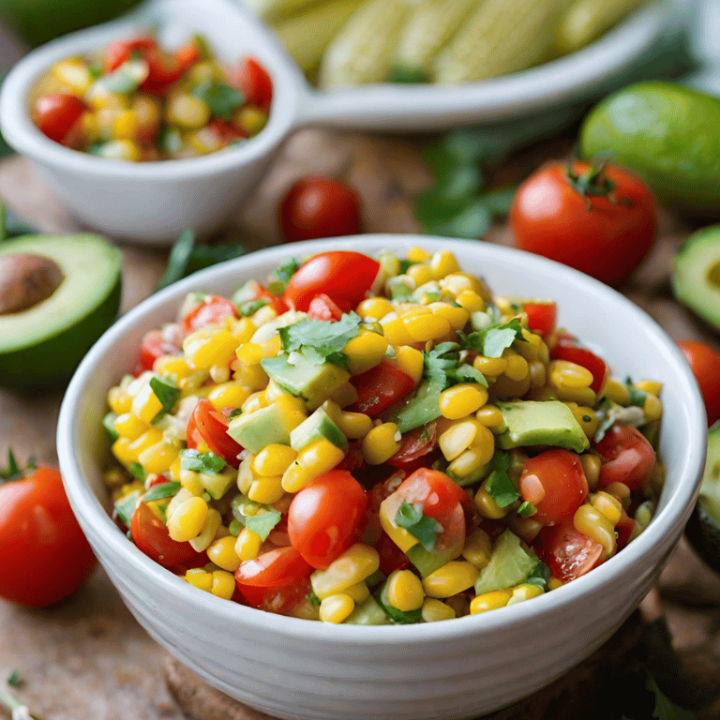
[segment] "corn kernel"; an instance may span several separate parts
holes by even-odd
[[[346,437],[351,440],[363,439],[373,428],[373,423],[371,418],[363,413],[351,412],[340,412],[335,422]]]
[[[261,346],[255,343],[247,342],[238,347],[236,351],[236,355],[239,360],[248,365],[258,365],[263,358],[263,351]]]
[[[214,387],[208,394],[208,399],[213,405],[215,409],[220,410],[227,408],[240,408],[250,395],[250,391],[245,387],[235,382],[227,382]]]
[[[161,402],[154,393],[147,380],[142,385],[132,401],[131,410],[133,415],[145,423],[149,425],[163,408],[163,406]]]
[[[263,359],[278,356],[282,351],[282,344],[279,335],[275,335],[275,336],[259,344],[262,352]]]
[[[621,503],[626,512],[631,502],[631,492],[629,488],[625,483],[615,482],[605,486],[605,491],[618,499]]]
[[[613,378],[606,378],[601,389],[601,394],[608,399],[621,405],[627,406],[629,403],[629,391],[626,385]]]
[[[214,509],[209,509],[205,522],[199,535],[195,538],[190,540],[190,544],[196,552],[203,552],[208,548],[215,538],[217,532],[221,524],[222,520],[220,513]]]
[[[323,438],[307,445],[298,453],[296,460],[298,464],[314,476],[327,472],[337,465],[344,457],[344,452],[328,440]]]
[[[315,477],[306,469],[301,467],[296,461],[286,470],[282,477],[282,487],[287,492],[296,493],[311,481]]]
[[[210,107],[203,101],[189,94],[181,93],[169,98],[165,111],[165,118],[168,123],[179,126],[184,129],[196,129],[201,128],[209,122],[211,114]]]
[[[529,370],[532,388],[542,388],[547,382],[547,372],[545,364],[540,361],[534,361],[529,363]]]
[[[643,411],[645,416],[648,421],[652,421],[659,420],[662,415],[662,404],[656,395],[651,393],[647,393],[644,405],[643,406]]]
[[[499,376],[504,373],[507,367],[508,361],[505,357],[494,358],[478,355],[473,359],[473,367],[487,377],[494,378]]]
[[[479,514],[483,517],[489,519],[499,519],[506,516],[510,511],[510,507],[501,508],[486,489],[486,483],[483,483],[474,496],[474,503]]]
[[[607,558],[613,555],[616,549],[616,539],[613,524],[599,511],[589,504],[583,504],[577,509],[573,518],[573,522],[575,529],[591,538],[603,546],[603,550],[602,557]]]
[[[266,476],[255,479],[251,484],[248,493],[249,499],[255,502],[266,504],[271,504],[277,502],[283,496],[284,492],[282,485],[282,474],[275,476]]]
[[[200,474],[192,471],[181,469],[179,473],[179,479],[181,486],[191,493],[194,496],[198,497],[202,496],[205,491],[205,487],[200,477]]]
[[[469,289],[461,291],[457,296],[456,300],[459,305],[470,313],[481,311],[485,308],[485,301],[475,292]]]
[[[229,572],[221,570],[218,570],[213,572],[211,576],[212,580],[211,591],[212,594],[223,599],[230,600],[234,594],[236,585],[234,576]]]
[[[517,382],[521,381],[528,377],[530,369],[527,360],[519,354],[509,354],[507,358],[507,364],[504,374],[511,380]]]
[[[69,58],[56,63],[52,68],[52,74],[55,79],[65,85],[74,93],[80,96],[84,95],[92,83],[93,79],[87,66],[82,60],[75,58]]]
[[[243,528],[240,532],[235,542],[234,549],[239,558],[243,562],[257,558],[263,541],[260,535],[253,531],[247,528]]]
[[[481,467],[487,464],[491,460],[494,453],[495,443],[495,439],[491,431],[483,425],[478,424],[476,427],[476,435],[472,445],[464,452],[452,461],[448,467],[448,472],[456,477],[463,478],[467,477]]]
[[[263,476],[273,476],[282,475],[297,457],[297,452],[288,446],[279,444],[269,444],[261,452],[256,455],[253,461],[253,468],[256,473]]]
[[[398,368],[412,378],[413,382],[417,385],[420,381],[422,377],[424,366],[424,357],[422,352],[408,345],[395,346],[395,360]]]
[[[431,259],[432,255],[429,252],[422,248],[417,246],[410,247],[407,252],[407,260],[411,263],[424,263]]]
[[[493,405],[485,405],[478,410],[476,414],[476,419],[483,425],[488,428],[500,428],[505,423],[503,414],[497,406]]]
[[[127,391],[119,387],[112,387],[108,393],[108,403],[112,411],[119,415],[130,412],[132,403],[132,398]]]
[[[411,342],[420,342],[433,341],[442,338],[450,332],[450,323],[444,318],[437,315],[427,314],[429,315],[412,315],[408,317],[404,315],[402,319],[406,330],[412,339]]]
[[[433,303],[429,306],[434,314],[447,320],[452,330],[462,330],[469,320],[469,312],[461,307],[454,307],[445,303]]]
[[[479,574],[478,570],[470,563],[466,561],[451,561],[426,577],[422,582],[425,592],[429,597],[440,598],[447,598],[464,591],[473,586],[477,579]]]
[[[548,591],[555,590],[564,585],[562,581],[555,577],[550,577],[548,581]]]
[[[380,320],[388,314],[395,311],[395,309],[391,302],[383,298],[369,298],[362,301],[358,306],[356,311],[359,316],[364,319],[369,317],[375,320]]]
[[[599,418],[592,408],[585,406],[581,406],[573,402],[568,402],[567,405],[578,423],[588,438],[593,438],[599,425]]]
[[[439,285],[441,289],[453,295],[457,298],[464,292],[472,292],[477,295],[476,288],[476,284],[471,276],[464,273],[453,273],[439,279]],[[481,307],[476,308],[482,310],[484,305],[484,301]]]
[[[241,407],[243,414],[250,414],[268,406],[268,402],[263,391],[250,394]]]
[[[169,517],[167,525],[168,532],[171,538],[178,542],[188,541],[199,536],[202,530],[209,511],[207,503],[200,497],[192,497],[179,505],[173,514]]]
[[[384,335],[392,345],[411,345],[416,341],[406,328],[403,318],[396,317],[381,323]]]
[[[565,360],[552,360],[548,367],[549,383],[554,387],[562,389],[568,389],[575,390],[589,387],[593,381],[593,376],[591,372],[582,366]]]
[[[444,432],[439,436],[438,441],[439,446],[447,461],[452,461],[470,447],[475,439],[478,430],[477,423],[470,421],[455,422]]]
[[[194,568],[187,571],[183,578],[191,585],[206,592],[211,592],[212,588],[212,575],[201,568]]]
[[[233,122],[244,129],[251,136],[257,135],[265,126],[268,121],[268,114],[256,107],[252,106],[244,106],[237,110],[233,116]]]
[[[389,344],[387,338],[374,332],[365,332],[348,341],[344,347],[342,352],[346,355],[348,364],[348,369],[351,375],[357,375],[370,369],[380,363],[384,356],[388,348]]]
[[[115,418],[113,425],[119,436],[127,439],[130,441],[134,441],[148,429],[148,425],[141,420],[130,413],[123,413]]]
[[[489,564],[492,554],[492,542],[488,534],[480,528],[476,528],[466,539],[462,552],[462,557],[479,570],[481,570]]]
[[[400,447],[398,427],[396,423],[383,423],[383,424],[373,427],[362,440],[361,447],[366,462],[371,465],[379,465],[387,461],[398,451]]]
[[[540,586],[530,583],[525,583],[512,588],[512,596],[507,603],[508,606],[516,604],[543,595],[544,591]]]
[[[232,333],[218,325],[212,325],[200,329],[186,337],[183,342],[183,349],[188,362],[191,366],[199,370],[208,369],[215,365],[227,364],[233,356],[237,348],[237,342]]]
[[[193,495],[186,488],[181,488],[171,500],[166,509],[166,516],[169,521],[177,510],[185,501],[193,498]]]
[[[193,373],[193,369],[190,368],[185,358],[172,355],[165,355],[158,358],[155,362],[153,368],[154,372],[162,376],[175,375],[178,380],[187,377]]]
[[[112,126],[112,134],[115,139],[124,139],[131,140],[135,138],[137,134],[139,126],[139,121],[136,113],[132,110],[124,110],[115,119]]]
[[[235,572],[242,561],[235,550],[236,538],[230,535],[215,541],[207,550],[208,559],[222,569],[231,572]]]
[[[371,594],[366,582],[361,582],[344,589],[344,593],[352,598],[357,605],[365,601]]]
[[[118,139],[106,142],[100,148],[98,155],[106,159],[115,160],[120,160],[132,162],[137,162],[140,158],[140,154],[138,146],[132,141],[128,139]]]
[[[473,598],[470,604],[470,614],[477,614],[502,607],[506,606],[514,594],[511,589],[503,589],[484,593]]]
[[[647,393],[654,395],[657,397],[659,396],[661,392],[663,387],[663,383],[657,381],[647,380],[642,380],[636,383],[636,387],[640,390]]]
[[[387,578],[387,594],[388,602],[394,607],[404,612],[410,612],[418,609],[422,607],[424,598],[423,586],[419,578],[410,570],[396,570]]]
[[[602,462],[600,457],[596,455],[587,453],[582,453],[580,457],[581,464],[590,490],[594,490],[597,486],[599,481],[599,475]]]
[[[441,250],[435,252],[430,260],[429,267],[434,279],[439,280],[450,274],[458,272],[460,268],[454,255],[449,250]]]
[[[322,600],[334,594],[343,592],[348,588],[367,579],[371,575],[379,569],[379,555],[374,548],[359,543],[352,546],[330,564],[326,570],[318,570],[311,575],[311,582],[314,593]]]
[[[443,416],[449,419],[459,419],[476,412],[481,407],[488,401],[488,390],[481,385],[477,384],[462,383],[454,386],[442,392],[440,396],[439,405]]]
[[[177,450],[171,445],[164,441],[147,448],[138,454],[138,460],[147,474],[160,474],[168,471],[178,455]]]
[[[416,288],[420,287],[425,284],[435,279],[431,270],[426,265],[418,264],[410,266],[406,272],[406,275],[414,281]]]
[[[342,623],[353,611],[355,607],[355,603],[351,597],[343,593],[339,593],[322,599],[319,611],[320,621],[336,624]]]
[[[131,443],[129,450],[136,454],[136,458],[145,450],[159,443],[163,440],[163,435],[161,431],[154,427],[149,427],[148,430]]]
[[[126,466],[137,461],[137,454],[131,447],[132,443],[128,438],[119,437],[112,445],[111,449],[113,454],[119,462]]]
[[[456,618],[455,610],[447,604],[440,600],[433,598],[426,598],[423,604],[421,613],[424,622],[434,622]]]
[[[623,509],[620,500],[606,492],[601,491],[590,496],[590,504],[603,515],[608,519],[610,523],[614,526],[619,522]]]

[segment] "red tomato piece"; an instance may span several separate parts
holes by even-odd
[[[318,294],[310,303],[307,316],[311,319],[326,321],[337,321],[341,319],[343,314],[340,308],[333,302],[331,298],[324,294]]]
[[[386,463],[390,465],[408,470],[415,469],[415,464],[422,461],[422,459],[433,451],[437,437],[437,423],[433,422],[427,425],[417,428],[403,435],[399,450]]]
[[[318,477],[299,491],[293,498],[288,514],[288,530],[291,543],[308,563],[318,569],[325,569],[339,556],[353,544],[368,504],[366,492],[348,471],[333,470]]]
[[[175,52],[175,59],[183,72],[201,59],[202,53],[201,49],[194,38],[179,48]]]
[[[221,296],[213,295],[205,295],[204,300],[182,318],[180,323],[182,331],[185,335],[189,334],[206,326],[217,323],[228,317],[236,318],[239,317],[237,310],[231,301]]]
[[[165,355],[178,354],[180,347],[166,339],[162,332],[155,330],[147,333],[144,337],[140,345],[139,356],[134,372],[136,376],[140,374],[144,371],[152,371],[156,360]]]
[[[563,582],[569,582],[585,574],[602,563],[603,546],[599,543],[575,529],[572,518],[568,518],[556,525],[544,528],[540,531],[534,547],[537,554],[548,566],[552,575]]]
[[[104,68],[106,73],[111,72],[119,67],[129,59],[133,53],[137,53],[144,57],[145,52],[157,49],[157,42],[152,38],[137,38],[129,41],[117,41],[111,44],[106,50],[104,62]]]
[[[635,526],[635,521],[630,517],[623,509],[620,519],[615,527],[617,551],[629,544],[630,538]]]
[[[390,538],[383,530],[381,535],[375,546],[380,558],[380,569],[387,577],[396,570],[401,570],[405,569],[409,566],[410,562],[407,556]]]
[[[603,457],[599,477],[599,486],[603,488],[614,482],[619,482],[628,486],[632,491],[639,490],[649,479],[656,460],[655,452],[652,446],[639,430],[631,426],[616,423],[595,446],[596,451]]]
[[[362,412],[373,418],[379,415],[414,389],[415,383],[412,378],[384,358],[378,365],[365,372],[351,378],[351,382],[356,389],[359,399],[349,408],[355,412]]]
[[[551,525],[572,516],[588,496],[588,484],[578,455],[563,449],[553,449],[541,453],[527,461],[524,465],[520,480],[520,491],[524,500],[533,503],[537,510],[533,518],[546,525]]]
[[[708,426],[713,425],[720,417],[720,352],[704,342],[692,341],[684,341],[678,343],[681,349],[687,358],[693,373],[697,381],[705,404],[708,423]]]
[[[292,276],[283,295],[288,305],[299,311],[307,311],[312,300],[317,295],[326,293],[343,312],[347,312],[357,306],[372,287],[380,270],[380,263],[365,255],[352,251],[331,251],[313,256],[300,267]]]
[[[219,119],[215,118],[208,123],[208,129],[223,143],[229,144],[249,137],[248,133],[242,128],[227,120]]]
[[[271,305],[278,315],[285,313],[289,308],[284,298],[278,297],[274,295],[268,290],[258,283],[258,288],[255,296],[253,299],[257,300],[262,299],[267,301]]]
[[[311,588],[309,578],[303,578],[297,581],[274,587],[256,587],[245,585],[237,588],[236,592],[244,603],[253,608],[282,615],[290,615],[294,607],[303,601],[309,593]]]
[[[543,336],[548,336],[555,330],[557,315],[557,306],[555,302],[527,301],[522,303],[522,307],[528,318],[528,328],[532,331]]]
[[[33,110],[33,120],[42,133],[52,140],[61,144],[66,143],[68,137],[78,121],[88,107],[81,99],[71,94],[63,93],[53,93],[37,98]]]
[[[580,347],[575,343],[575,339],[568,336],[560,336],[550,353],[551,359],[557,359],[572,362],[585,368],[593,375],[593,381],[590,387],[595,393],[599,393],[609,372],[608,367],[604,361],[588,349]]]
[[[131,523],[131,536],[138,549],[159,564],[168,569],[196,561],[201,554],[196,552],[188,542],[177,542],[170,537],[167,527],[145,502],[141,501],[134,512]]]
[[[308,577],[315,570],[302,557],[294,547],[285,547],[266,552],[252,560],[244,561],[235,572],[236,583],[241,592],[245,595],[245,588],[278,588],[301,580]]]
[[[259,64],[255,58],[247,56],[238,67],[230,72],[230,83],[241,90],[245,97],[246,102],[255,106],[267,113],[271,107],[273,95],[273,84],[270,76],[263,66]]]
[[[194,450],[203,442],[216,455],[223,458],[228,464],[235,468],[239,467],[240,462],[237,457],[243,450],[242,446],[226,433],[228,425],[226,416],[215,408],[209,400],[205,399],[199,401],[191,413],[188,423],[186,433],[187,447]]]
[[[362,223],[360,201],[356,191],[346,184],[328,177],[316,176],[302,178],[290,187],[280,205],[280,222],[286,242],[346,235],[355,235],[362,232]]]

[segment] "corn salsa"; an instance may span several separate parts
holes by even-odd
[[[272,82],[266,70],[252,57],[248,56],[231,66],[221,64],[202,37],[196,36],[179,48],[171,51],[161,48],[155,38],[146,36],[114,42],[103,52],[86,56],[69,57],[56,63],[39,81],[34,92],[32,117],[37,127],[49,138],[65,146],[108,159],[131,161],[152,161],[198,157],[243,142],[259,133],[267,124],[272,100]]]
[[[106,473],[118,523],[139,550],[202,591],[261,610],[333,623],[378,624],[431,622],[481,613],[538,597],[593,570],[634,540],[651,520],[664,476],[655,450],[662,411],[659,382],[613,378],[604,359],[556,324],[557,307],[551,300],[494,297],[481,279],[463,271],[451,252],[412,248],[404,260],[387,251],[374,258],[352,251],[333,251],[283,263],[263,284],[253,280],[242,285],[232,297],[190,293],[174,322],[144,336],[134,370],[109,391],[105,424],[118,465]]]

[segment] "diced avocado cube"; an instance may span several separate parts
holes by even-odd
[[[293,418],[289,417],[280,403],[274,403],[268,407],[262,408],[248,414],[243,413],[229,423],[227,433],[244,448],[254,453],[260,452],[266,445],[273,444],[290,445],[290,433],[298,423],[293,423]]]
[[[437,418],[441,415],[439,401],[442,388],[439,384],[423,383],[419,388],[414,398],[397,413],[396,419],[399,432],[404,433],[428,423]]]
[[[345,621],[346,624],[367,625],[385,625],[391,623],[386,613],[374,598],[370,596],[361,604],[356,607],[351,614]]]
[[[507,528],[500,537],[496,540],[489,564],[481,570],[475,585],[475,591],[477,595],[487,592],[513,587],[524,582],[535,574],[540,564],[539,558],[521,542],[519,538]]]
[[[419,543],[409,548],[405,553],[410,561],[418,570],[423,579],[456,558],[460,555],[458,547],[454,544],[442,552],[427,550]]]
[[[305,446],[317,440],[326,439],[345,452],[348,448],[348,441],[344,434],[330,418],[322,407],[318,409],[290,433],[290,444],[293,449],[299,452]]]
[[[237,473],[231,470],[218,474],[200,474],[200,480],[207,492],[212,498],[217,500],[223,497],[234,483],[236,478]]]
[[[589,440],[567,405],[557,400],[541,401],[521,401],[497,402],[497,406],[502,412],[508,430],[497,436],[496,441],[500,448],[507,449],[523,446],[545,446],[560,447],[580,453],[589,447]]]
[[[317,364],[311,362],[298,353],[294,354],[292,364],[288,354],[283,353],[275,357],[262,359],[261,365],[270,378],[290,393],[305,400],[310,410],[316,409],[336,391],[346,383],[350,377],[349,373],[337,365],[328,362]]]

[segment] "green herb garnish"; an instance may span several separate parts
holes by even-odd
[[[180,452],[181,464],[181,469],[208,475],[212,475],[219,474],[227,465],[226,461],[221,457],[211,452],[200,452],[195,449],[185,449]]]
[[[206,103],[210,108],[212,115],[217,118],[228,119],[232,117],[233,112],[245,103],[245,98],[242,92],[223,83],[211,81],[206,81],[197,85],[191,92],[192,95]]]
[[[117,500],[114,505],[116,514],[125,527],[130,528],[132,520],[132,517],[136,509],[138,500],[141,494],[139,490],[137,490]]]
[[[128,465],[127,469],[131,474],[135,478],[144,483],[146,479],[146,474],[144,469],[142,465],[137,462],[133,462]]]
[[[525,501],[517,508],[517,514],[522,517],[530,517],[534,515],[537,511],[537,509],[533,503]]]
[[[149,489],[143,498],[143,501],[147,503],[153,501],[169,498],[177,494],[181,488],[181,484],[178,482],[167,482],[158,484]]]
[[[423,515],[423,508],[421,503],[411,504],[404,500],[398,509],[394,519],[397,526],[405,528],[409,533],[416,537],[425,550],[431,553],[434,549],[438,533],[443,531],[443,527],[437,520]]]
[[[457,343],[444,342],[424,354],[424,362],[423,375],[430,384],[444,389],[455,383],[468,381],[478,383],[484,387],[488,387],[487,381],[483,375],[471,365],[460,363],[459,357],[460,347]]]
[[[164,412],[170,412],[173,408],[179,396],[180,391],[175,382],[167,378],[162,378],[158,376],[152,376],[149,381],[150,388],[162,405]]]
[[[514,318],[506,323],[494,323],[485,329],[473,332],[468,335],[459,332],[460,339],[463,347],[474,350],[487,357],[496,358],[501,357],[504,350],[510,347],[515,340],[525,341],[522,332],[523,326],[518,318]]]
[[[316,365],[326,362],[342,365],[346,364],[345,358],[341,351],[348,341],[358,336],[361,319],[356,313],[352,312],[343,315],[339,321],[331,323],[325,321],[305,319],[293,325],[278,330],[283,350],[288,353],[301,351],[305,358]]]
[[[510,465],[510,459],[508,454],[501,451],[496,451],[491,462],[494,468],[487,480],[485,486],[487,491],[499,507],[503,508],[507,507],[520,498],[521,496],[508,474],[508,470]]]

